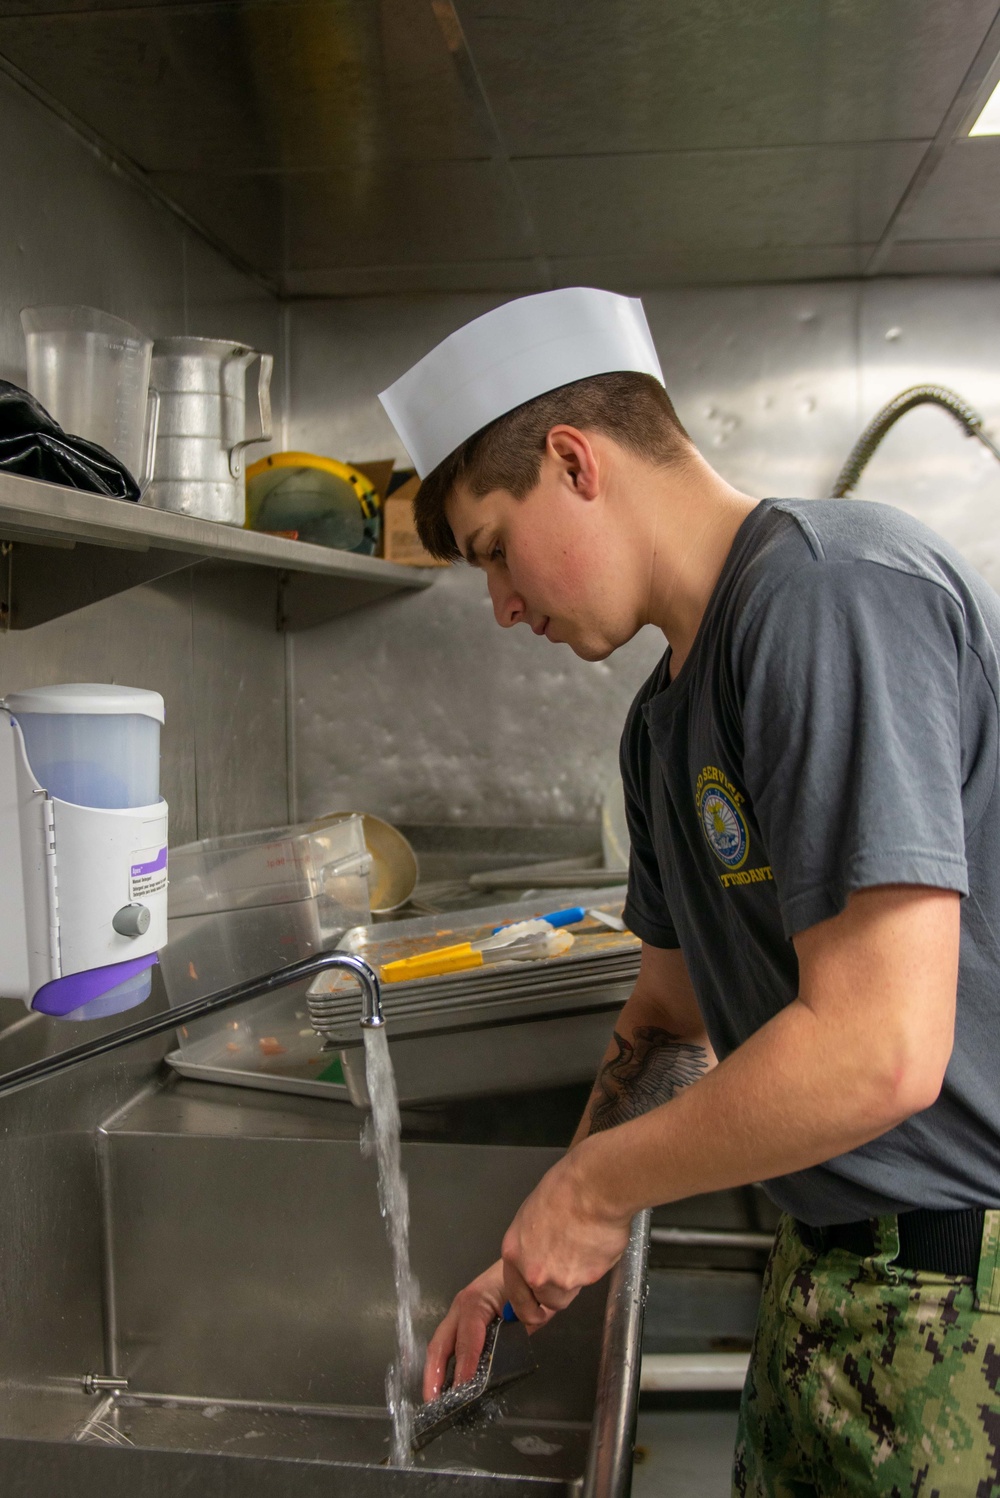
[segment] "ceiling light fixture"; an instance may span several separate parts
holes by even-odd
[[[1000,82],[994,88],[981,111],[970,128],[968,134],[972,137],[979,136],[1000,135]]]

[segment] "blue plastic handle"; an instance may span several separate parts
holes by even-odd
[[[583,907],[570,907],[542,917],[551,927],[558,928],[585,921],[587,913]],[[499,926],[494,929],[493,935],[499,934],[506,926]]]
[[[586,918],[586,911],[581,907],[571,907],[543,917],[547,923],[554,927],[561,927],[581,922]]]
[[[516,1322],[518,1318],[509,1300],[504,1305],[502,1312],[502,1320],[506,1322]]]

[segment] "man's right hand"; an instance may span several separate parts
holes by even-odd
[[[502,1260],[498,1261],[456,1295],[446,1316],[435,1332],[428,1346],[424,1370],[423,1397],[425,1401],[435,1399],[442,1392],[448,1361],[455,1354],[454,1387],[466,1382],[475,1374],[484,1345],[486,1330],[490,1323],[501,1315],[507,1296],[504,1283],[504,1268]],[[541,1320],[536,1324],[542,1324],[554,1315],[539,1308]]]
[[[475,1373],[483,1349],[487,1326],[501,1314],[505,1299],[502,1261],[498,1261],[456,1295],[447,1314],[436,1330],[428,1346],[425,1363],[423,1386],[424,1401],[435,1399],[442,1392],[448,1361],[455,1354],[454,1387],[464,1383]]]

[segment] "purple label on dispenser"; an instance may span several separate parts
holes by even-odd
[[[167,846],[160,849],[143,850],[138,854],[130,870],[130,898],[134,901],[151,896],[167,887]]]
[[[152,874],[160,870],[166,869],[167,863],[167,847],[163,847],[151,861],[133,864],[131,868],[131,876],[135,878],[145,875]]]

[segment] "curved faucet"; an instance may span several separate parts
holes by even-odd
[[[927,384],[907,388],[879,410],[857,440],[836,478],[830,498],[848,497],[855,487],[864,469],[889,429],[908,411],[921,404],[935,404],[948,412],[958,421],[967,436],[976,438],[1000,461],[1000,450],[983,429],[983,421],[978,412],[954,392],[942,386]]]
[[[338,968],[353,973],[362,989],[362,1011],[360,1023],[363,1028],[369,1029],[378,1028],[384,1025],[379,979],[373,969],[362,959],[351,954],[337,952],[338,961],[329,963],[329,968]],[[329,1025],[324,1028],[331,995],[327,993],[307,994],[307,1009],[314,1029],[321,1037],[328,1033]]]
[[[204,1016],[224,1010],[313,977],[328,969],[339,968],[351,972],[359,982],[362,992],[361,1025],[365,1028],[378,1028],[384,1024],[378,975],[363,959],[345,952],[322,952],[281,969],[199,998],[126,1026],[119,1030],[18,1068],[0,1077],[0,1096],[42,1080],[81,1063],[129,1044],[179,1027]]]

